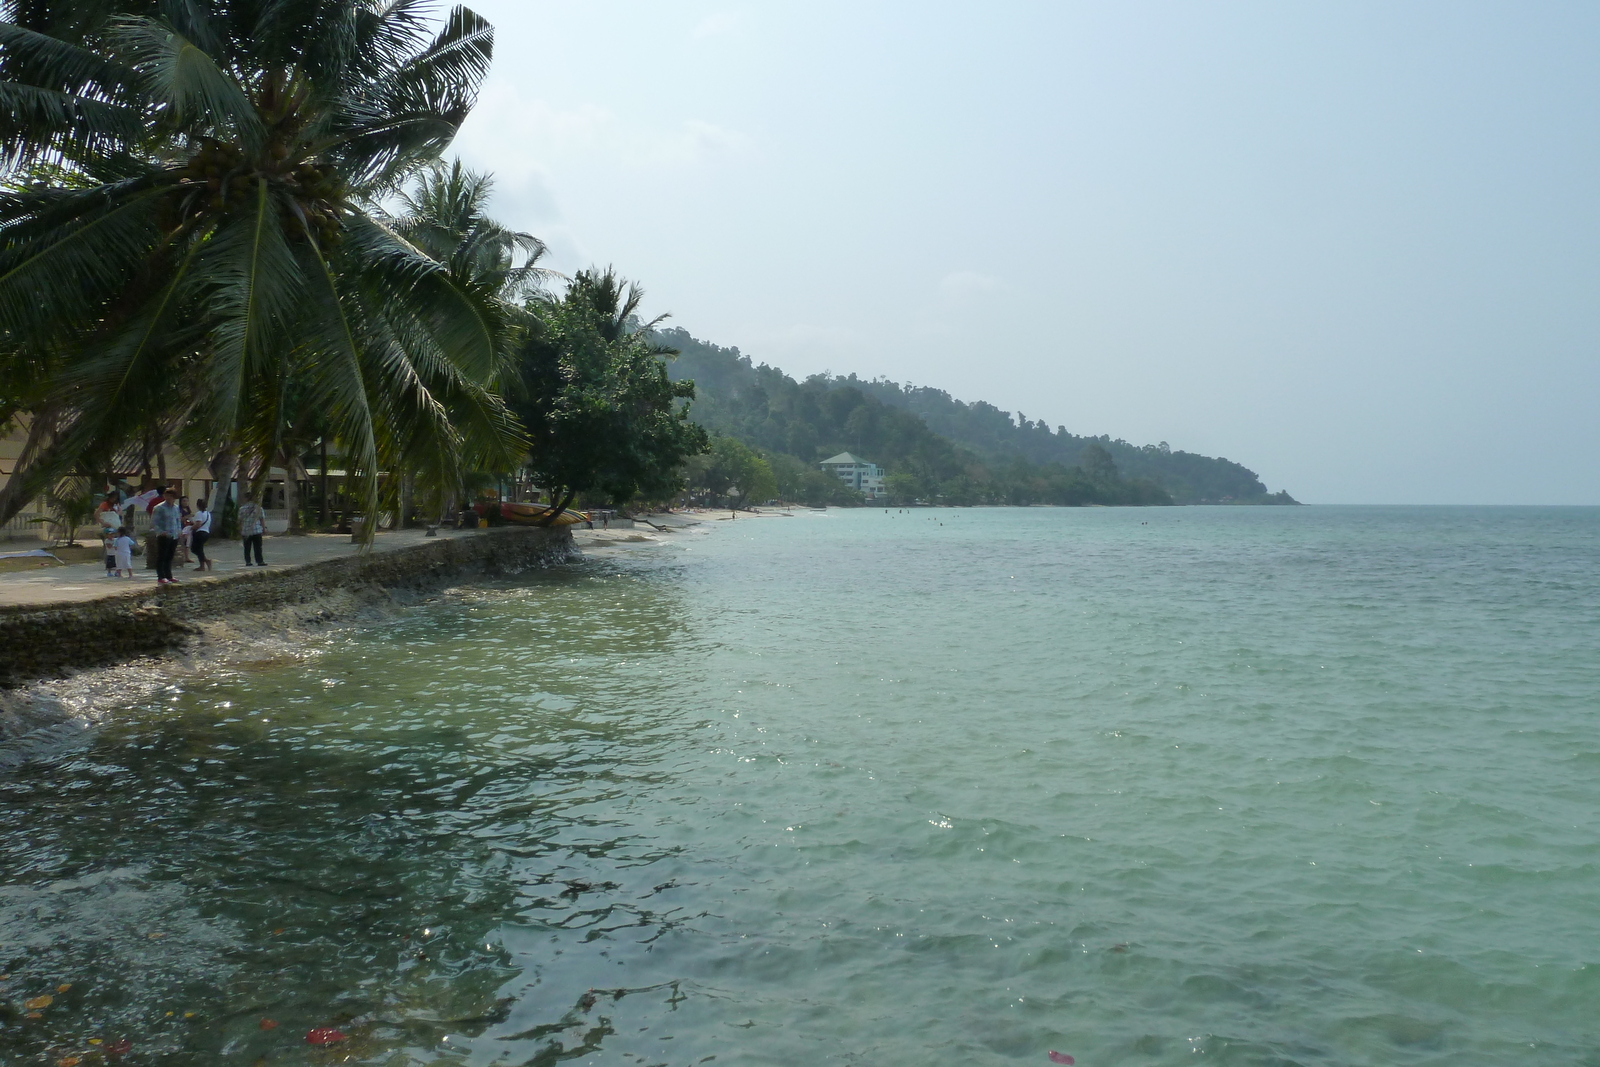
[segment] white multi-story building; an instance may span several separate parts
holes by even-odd
[[[860,492],[868,499],[878,499],[886,494],[884,468],[844,452],[824,461],[820,465],[823,471],[834,475],[851,488]]]

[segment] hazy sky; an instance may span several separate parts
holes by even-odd
[[[497,214],[548,241],[557,270],[611,263],[646,287],[648,312],[798,376],[825,370],[927,384],[1083,432],[1231,457],[1307,502],[1600,503],[1600,5],[1592,3],[1013,3],[591,3],[472,0],[498,28],[495,69],[456,147],[469,163],[498,175]]]

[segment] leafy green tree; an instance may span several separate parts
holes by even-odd
[[[406,0],[277,0],[271,3],[109,3],[104,0],[8,0],[0,5],[0,167],[0,386],[50,428],[0,503],[0,522],[87,453],[115,451],[121,411],[188,427],[226,457],[252,452],[266,462],[282,451],[287,399],[298,387],[312,394],[371,510],[377,509],[379,470],[419,439],[439,451],[469,447],[510,456],[516,428],[490,386],[502,346],[501,323],[448,269],[396,233],[375,205],[441,154],[470,110],[492,54],[492,27],[473,12],[456,6],[437,30]]]
[[[802,481],[807,472],[814,469],[801,461],[798,457],[781,452],[766,451],[761,453],[772,471],[776,488],[776,494],[781,500],[792,501],[803,499]]]
[[[908,472],[894,472],[885,477],[885,487],[888,494],[890,503],[899,506],[910,505],[923,498],[923,488],[921,479]]]
[[[664,364],[675,352],[655,342],[636,314],[644,293],[608,269],[579,272],[563,295],[535,298],[529,305],[535,320],[518,354],[518,380],[513,405],[532,441],[527,464],[537,483],[552,492],[551,521],[582,492],[599,490],[620,504],[640,494],[653,500],[668,496],[681,486],[679,471],[687,458],[705,451],[708,436],[688,419],[686,402],[696,395],[693,381],[672,382]]]
[[[712,440],[701,479],[703,486],[717,496],[727,497],[731,506],[742,507],[748,500],[764,500],[772,498],[778,491],[777,481],[772,469],[765,459],[736,439],[729,437],[717,437]]]
[[[844,484],[835,476],[814,468],[807,471],[802,481],[800,499],[810,506],[819,507],[831,504],[846,506],[856,505],[863,502],[862,495]]]
[[[757,503],[773,500],[777,495],[777,484],[775,476],[768,461],[757,455],[748,476],[740,486],[743,491],[738,502],[739,506],[744,506],[748,503]]]
[[[1089,444],[1082,451],[1078,464],[1091,482],[1110,485],[1120,481],[1118,469],[1112,456],[1105,448],[1097,444]]]

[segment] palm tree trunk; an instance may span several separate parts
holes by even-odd
[[[258,464],[250,481],[250,488],[259,503],[262,499],[264,491],[270,480],[270,474],[272,466],[272,458],[270,453],[263,453],[258,460]]]
[[[567,509],[575,498],[576,490],[568,490],[558,505],[554,505],[535,520],[535,525],[548,527]],[[552,501],[556,500],[555,495],[552,491]]]
[[[286,454],[284,458],[284,465],[286,473],[285,486],[285,503],[288,510],[289,523],[286,535],[299,535],[304,533],[299,510],[299,488],[302,477],[308,477],[298,455]]]
[[[319,526],[326,527],[329,522],[330,513],[329,506],[329,486],[327,441],[325,436],[319,440],[319,458],[320,466],[319,473],[321,497],[319,521]]]
[[[237,467],[237,452],[231,445],[219,451],[211,461],[210,467],[214,480],[211,496],[207,505],[215,517],[213,524],[213,536],[220,540],[225,534],[223,519],[227,503],[231,495],[231,490]]]
[[[35,413],[30,423],[27,436],[6,485],[0,489],[0,524],[8,522],[28,506],[52,479],[56,467],[63,461],[66,445],[63,435],[54,435],[58,420],[54,412]]]
[[[399,512],[397,528],[408,528],[411,524],[411,516],[414,505],[415,489],[415,474],[408,470],[400,475],[399,494]]]
[[[455,486],[452,484],[441,496],[442,503],[441,512],[438,522],[441,526],[457,512],[457,499]]]

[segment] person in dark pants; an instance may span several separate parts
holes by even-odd
[[[262,538],[265,532],[265,519],[264,512],[253,493],[248,493],[238,512],[238,517],[243,548],[245,565],[252,566],[252,551],[254,555],[253,565],[265,566],[262,551]]]
[[[162,502],[151,509],[152,529],[155,536],[157,581],[159,585],[168,585],[176,582],[172,572],[172,566],[182,528],[182,515],[178,504],[179,494],[175,488],[167,488],[164,493]]]
[[[198,509],[190,516],[191,542],[197,563],[197,570],[204,572],[213,569],[205,553],[205,546],[211,534],[212,515],[207,509],[207,500],[201,499],[198,503]]]

